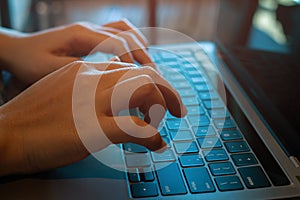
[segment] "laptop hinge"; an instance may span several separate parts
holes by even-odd
[[[295,167],[299,168],[300,166],[300,161],[296,158],[298,157],[291,156],[289,157],[292,162],[293,163]]]

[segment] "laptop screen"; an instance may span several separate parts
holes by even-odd
[[[259,28],[259,26],[252,25],[253,20],[266,20],[268,13],[262,14],[260,9],[264,5],[259,5],[257,1],[249,0],[242,3],[234,5],[227,1],[221,1],[219,21],[216,33],[217,40],[225,46],[225,50],[230,61],[226,63],[269,126],[270,126],[276,138],[286,151],[287,154],[300,158],[300,150],[299,146],[300,142],[300,103],[300,97],[299,90],[300,80],[298,76],[300,75],[300,59],[296,56],[299,55],[300,26],[300,5],[294,5],[292,6],[278,5],[273,11],[269,10],[269,14],[273,16],[274,24],[280,24],[272,28],[286,38],[284,43],[278,41]],[[235,13],[229,16],[233,19],[228,27],[224,21],[228,12]],[[246,28],[242,21],[251,26]],[[232,18],[234,16],[240,19]]]

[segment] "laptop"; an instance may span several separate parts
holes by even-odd
[[[181,119],[176,118],[167,112],[159,127],[160,133],[167,144],[167,149],[162,153],[152,152],[141,146],[131,143],[112,145],[100,151],[77,163],[64,167],[34,175],[4,177],[0,179],[0,193],[2,199],[271,199],[300,197],[300,155],[299,151],[300,137],[298,124],[299,120],[299,96],[297,92],[299,81],[296,76],[299,71],[299,60],[292,56],[270,52],[228,47],[217,41],[215,42],[190,42],[179,44],[171,44],[151,47],[150,52],[163,76],[176,88],[188,109],[188,115]],[[101,61],[100,56],[86,58],[91,61]],[[108,55],[101,55],[103,60],[107,60]],[[136,115],[143,117],[137,111]]]

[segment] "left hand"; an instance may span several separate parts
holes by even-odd
[[[5,69],[11,72],[20,80],[26,84],[32,84],[46,75],[74,61],[81,60],[81,57],[89,54],[98,45],[102,42],[104,42],[97,51],[114,54],[120,57],[120,61],[132,63],[136,60],[143,65],[155,66],[147,52],[147,42],[144,36],[127,20],[123,20],[100,26],[85,22],[68,25],[39,32],[10,38],[11,42],[8,48],[4,52],[5,55],[1,55],[4,59],[4,66],[10,66]]]

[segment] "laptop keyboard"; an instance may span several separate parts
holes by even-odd
[[[270,182],[256,157],[218,94],[215,90],[205,73],[202,67],[208,67],[212,65],[206,54],[200,50],[195,51],[184,49],[177,49],[176,53],[163,51],[156,51],[152,52],[153,57],[163,75],[179,93],[188,110],[187,116],[183,118],[176,118],[167,112],[159,127],[160,133],[167,144],[167,149],[162,153],[155,153],[137,144],[129,143],[123,145],[126,166],[128,170],[127,177],[131,197],[135,198],[180,195],[185,195],[189,193],[205,193],[222,192],[267,187],[271,186]]]

